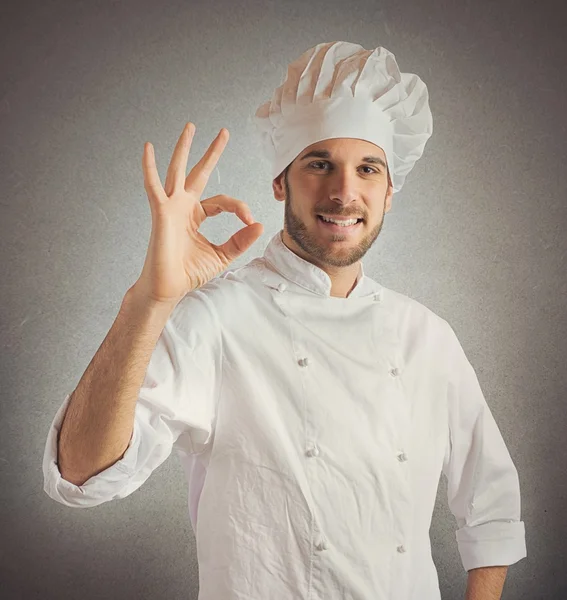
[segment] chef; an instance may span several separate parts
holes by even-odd
[[[400,190],[433,131],[426,84],[415,74],[401,73],[393,54],[381,46],[370,51],[350,42],[319,43],[290,64],[285,81],[256,112],[263,152],[271,162],[274,197],[285,204],[284,228],[270,239],[263,255],[224,273],[188,294],[175,309],[155,346],[137,402],[132,440],[121,460],[79,486],[63,479],[57,465],[57,438],[69,399],[67,395],[50,428],[44,458],[45,491],[57,501],[71,507],[89,507],[130,495],[176,450],[189,482],[189,517],[197,543],[200,600],[440,600],[438,577],[432,558],[429,532],[440,476],[447,477],[448,505],[456,521],[456,538],[463,567],[468,574],[466,600],[499,600],[508,566],[526,557],[524,524],[521,520],[518,474],[466,354],[448,322],[418,302],[365,276],[362,260],[379,235],[394,194]]]

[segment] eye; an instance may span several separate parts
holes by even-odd
[[[310,163],[310,166],[324,164],[329,164],[324,161],[317,161]]]

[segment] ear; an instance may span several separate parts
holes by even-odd
[[[277,178],[272,181],[272,183],[274,198],[279,201],[284,201],[285,197],[284,172],[282,172]]]
[[[393,187],[390,176],[388,174],[388,189],[387,194],[385,200],[385,213],[389,211],[391,208],[391,204],[393,196]]]

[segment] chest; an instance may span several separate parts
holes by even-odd
[[[432,336],[412,334],[388,319],[376,304],[353,303],[348,312],[343,305],[314,306],[278,297],[270,314],[248,318],[250,324],[226,336],[224,345],[223,386],[219,408],[216,445],[218,451],[291,473],[290,456],[300,459],[312,450],[326,453],[346,472],[370,474],[377,469],[382,474],[390,469],[397,473],[399,462],[411,456],[411,468],[418,473],[428,465],[441,463],[447,439],[446,383]]]

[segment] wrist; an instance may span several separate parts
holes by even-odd
[[[124,297],[120,308],[120,312],[130,314],[135,313],[155,316],[159,320],[167,320],[179,302],[183,298],[167,301],[158,301],[147,294],[134,284],[127,291]]]

